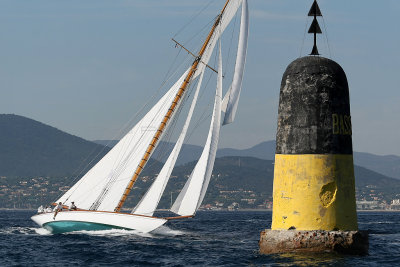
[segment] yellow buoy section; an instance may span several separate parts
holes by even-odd
[[[357,218],[356,213],[353,155],[283,155],[277,154],[275,157],[275,165],[273,197],[273,209],[272,230],[294,229],[299,230],[357,230]]]

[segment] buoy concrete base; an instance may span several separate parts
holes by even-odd
[[[344,254],[363,255],[368,254],[368,250],[369,244],[367,231],[332,231],[316,230],[308,231],[286,230],[266,230],[261,232],[259,244],[260,254],[267,254],[295,252],[336,252]]]

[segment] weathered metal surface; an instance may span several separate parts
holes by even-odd
[[[350,109],[348,84],[346,76],[342,68],[335,62],[326,58],[309,56],[297,59],[289,65],[284,74],[281,85],[278,121],[278,126],[276,142],[276,154],[352,154],[352,137]]]
[[[276,154],[275,159],[274,184],[273,195],[273,215],[271,228],[274,230],[286,230],[292,228],[299,230],[335,230],[335,229],[348,231],[353,230],[358,230],[355,195],[355,186],[353,162],[353,156],[333,154],[329,155],[319,155],[315,154],[307,155],[286,155]]]
[[[368,236],[368,232],[364,231],[325,231],[321,230],[311,231],[304,231],[288,230],[284,231],[266,230],[261,232],[259,244],[260,252],[262,254],[268,254],[294,252],[338,252],[344,254],[363,255],[368,254],[369,243]]]

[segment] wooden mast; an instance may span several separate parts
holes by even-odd
[[[216,28],[220,22],[223,14],[230,0],[227,0],[220,14],[217,18],[202,47],[199,52],[199,54],[193,63],[190,70],[182,84],[173,101],[168,111],[164,117],[154,136],[152,140],[148,146],[146,151],[135,172],[125,190],[115,210],[116,212],[120,211],[129,194],[132,189],[135,182],[144,168],[161,136],[166,127],[168,122],[172,116],[184,93],[185,92],[190,81],[197,69],[197,67],[204,53],[206,48],[210,41],[212,36],[214,33]]]

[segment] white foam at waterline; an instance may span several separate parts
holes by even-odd
[[[183,231],[175,230],[172,229],[166,226],[160,226],[160,227],[156,229],[153,231],[151,232],[154,234],[168,236],[177,236],[186,235],[187,233]]]
[[[52,233],[48,230],[44,228],[32,228],[37,234],[42,235],[52,235]]]
[[[84,234],[92,236],[130,236],[134,235],[142,237],[147,237],[151,238],[152,236],[151,234],[147,233],[143,233],[136,230],[115,229],[114,229],[110,229],[110,230],[87,231],[86,230],[70,232],[63,234]]]

